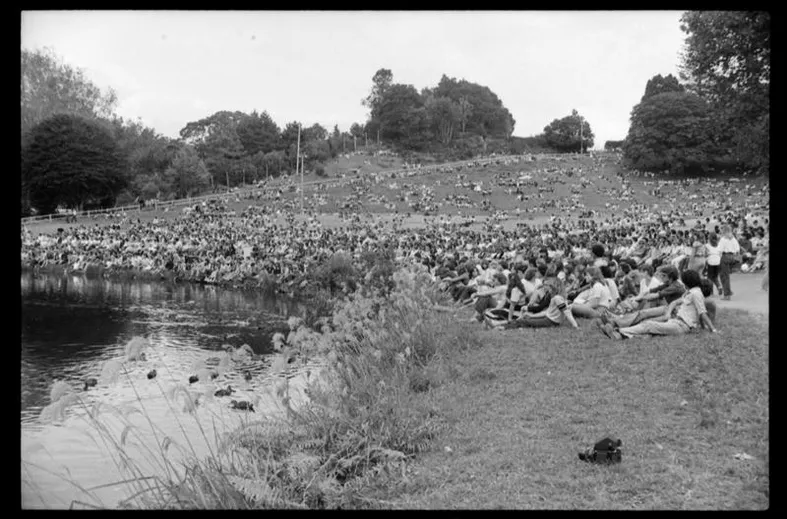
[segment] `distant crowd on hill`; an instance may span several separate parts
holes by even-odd
[[[312,216],[306,221],[294,222],[297,200],[285,200],[274,193],[259,191],[258,195],[269,197],[265,205],[251,206],[237,213],[229,208],[229,201],[241,199],[237,193],[187,208],[176,218],[148,222],[134,221],[132,214],[112,225],[79,225],[36,236],[22,228],[21,265],[36,268],[58,265],[78,273],[92,267],[107,273],[131,270],[201,283],[255,286],[265,277],[274,277],[282,285],[307,285],[316,267],[340,251],[357,260],[363,253],[388,251],[399,261],[417,261],[435,270],[449,263],[459,266],[495,260],[513,264],[519,261],[539,270],[542,261],[560,260],[565,266],[582,259],[595,244],[602,244],[611,263],[634,255],[652,265],[669,264],[684,268],[696,254],[698,244],[704,244],[726,224],[731,224],[742,249],[741,264],[745,270],[757,270],[767,265],[769,242],[769,188],[710,180],[663,180],[653,184],[653,190],[672,188],[679,190],[694,182],[701,186],[700,195],[678,201],[677,207],[657,211],[639,202],[622,174],[611,195],[621,200],[631,199],[625,207],[609,206],[609,217],[573,218],[568,212],[551,216],[549,222],[537,225],[521,222],[514,230],[504,230],[500,224],[504,215],[497,213],[476,221],[486,225],[476,230],[446,217],[437,217],[424,229],[404,229],[401,225],[402,212],[390,225],[377,218],[361,215],[371,184],[392,181],[382,172],[352,181],[356,189],[340,213],[344,225],[335,229],[322,227],[314,203],[326,194],[317,190],[307,202]],[[568,175],[569,169],[546,167],[532,176],[549,185]],[[499,177],[493,181],[508,189],[518,189],[508,178]],[[423,204],[437,204],[422,192],[411,198]],[[461,178],[461,167],[443,172]],[[704,208],[712,210],[713,217],[698,218]],[[397,191],[403,197],[411,196],[402,184]],[[594,185],[579,183],[582,189],[597,189]],[[571,202],[561,201],[559,207],[566,209]],[[280,215],[287,215],[285,224],[280,223]],[[459,204],[456,199],[438,202]],[[574,169],[580,179],[584,173]]]

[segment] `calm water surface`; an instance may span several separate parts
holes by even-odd
[[[111,506],[130,495],[130,489],[121,485],[105,487],[86,493],[74,485],[87,489],[124,479],[95,427],[89,423],[85,413],[99,402],[106,405],[98,416],[118,439],[125,424],[132,423],[137,435],[128,433],[126,447],[134,460],[153,474],[157,469],[149,453],[156,437],[171,436],[173,444],[201,456],[211,451],[221,435],[236,426],[278,412],[270,393],[287,378],[295,398],[303,385],[305,369],[276,374],[269,372],[273,359],[270,337],[276,331],[286,331],[286,317],[300,312],[294,302],[268,299],[257,293],[186,284],[90,279],[81,276],[21,273],[21,402],[22,506],[26,508],[64,508],[76,501]],[[216,381],[187,382],[199,361],[218,356],[224,344],[249,344],[258,357],[234,365]],[[117,381],[82,390],[86,377],[99,378],[105,363],[124,357],[125,344],[135,336],[146,337],[150,342],[145,361],[125,362]],[[191,395],[210,393],[229,384],[239,391],[231,397],[239,400],[261,398],[255,414],[230,409],[228,398],[202,398],[195,413],[184,412],[185,396],[166,397],[174,387],[184,387]],[[82,402],[68,409],[63,419],[53,422],[40,419],[42,409],[50,403],[50,390],[55,379],[69,383]],[[150,381],[145,374],[156,368],[158,376]],[[111,410],[122,410],[127,415],[122,421]],[[248,369],[253,379],[247,383],[242,375]],[[178,447],[167,451],[178,457]]]

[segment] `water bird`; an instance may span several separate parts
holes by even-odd
[[[231,385],[228,385],[226,389],[221,389],[217,390],[214,394],[214,396],[219,397],[230,396],[234,391],[231,387]]]
[[[87,391],[89,387],[94,387],[96,386],[98,382],[96,378],[87,378],[84,382],[84,390]]]
[[[149,371],[147,375],[148,380],[149,379],[152,379],[156,377],[157,376],[157,372],[154,368],[153,370]]]
[[[245,401],[241,401],[231,400],[231,405],[233,409],[243,410],[247,410],[255,413],[254,406],[251,402]]]
[[[196,375],[191,375],[189,378],[189,383],[192,384],[199,381],[199,377]]]

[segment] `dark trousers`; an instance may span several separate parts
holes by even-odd
[[[725,254],[722,255],[720,266],[719,275],[722,287],[722,294],[725,296],[731,296],[732,294],[730,283],[730,276],[731,268],[734,263],[732,254]]]
[[[716,288],[719,294],[723,293],[722,292],[722,286],[719,280],[720,265],[707,265],[707,278],[711,280]]]

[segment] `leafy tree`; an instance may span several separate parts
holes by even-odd
[[[210,171],[212,186],[223,182],[227,187],[231,187],[231,178],[240,177],[242,170],[240,160],[246,153],[237,131],[241,122],[250,116],[239,111],[232,112],[226,111],[219,111],[208,117],[200,120],[188,123],[180,132],[181,139],[187,144],[194,146],[198,154]],[[239,183],[239,178],[234,183]]]
[[[22,49],[21,54],[21,131],[23,138],[36,124],[53,115],[61,113],[77,114],[90,118],[111,118],[117,104],[117,95],[111,88],[104,92],[84,76],[83,70],[66,65],[50,48],[33,51]]]
[[[373,83],[372,89],[369,95],[361,103],[370,109],[370,119],[377,119],[379,115],[379,111],[386,93],[393,83],[393,74],[390,69],[380,68],[375,74],[372,79]]]
[[[253,155],[259,152],[263,153],[267,153],[276,149],[281,145],[280,140],[280,130],[269,114],[265,110],[261,115],[255,111],[248,116],[241,119],[238,123],[236,131],[246,154]]]
[[[604,145],[604,149],[608,151],[621,150],[622,150],[625,141],[623,140],[607,140]]]
[[[318,123],[316,123],[309,128],[305,128],[302,130],[301,141],[309,141],[314,140],[323,141],[327,139],[328,135],[328,131]]]
[[[117,196],[126,185],[126,165],[107,125],[82,116],[69,114],[58,114],[46,119],[32,128],[28,142],[22,153],[22,173],[23,189],[27,190],[32,205],[42,213],[50,213],[60,206],[75,208],[94,205],[103,207],[112,206]]]
[[[578,114],[577,110],[573,109],[572,114],[561,119],[554,119],[549,125],[544,128],[544,137],[547,145],[561,152],[575,152],[593,147],[594,143],[594,137],[589,122]]]
[[[447,97],[437,97],[430,95],[427,99],[425,105],[430,120],[438,136],[440,142],[446,145],[450,143],[453,137],[455,129],[459,124],[461,119],[461,114],[459,105]]]
[[[715,136],[732,154],[735,160],[743,165],[767,172],[769,165],[770,66],[770,13],[760,11],[689,11],[681,17],[681,30],[687,34],[686,43],[681,65],[681,78],[688,82],[687,89],[711,103]]]
[[[381,137],[400,143],[409,148],[417,148],[423,145],[428,139],[429,118],[425,108],[423,100],[413,85],[393,84],[386,92],[379,110],[378,120],[381,126]]]
[[[263,164],[265,169],[266,179],[270,175],[279,176],[286,168],[287,162],[284,150],[277,150],[265,154],[263,158]]]
[[[305,156],[304,161],[306,164],[313,165],[314,163],[327,161],[331,157],[329,144],[327,140],[316,140],[312,139],[302,144],[302,154]]]
[[[454,78],[443,75],[433,93],[437,97],[447,97],[459,104],[463,121],[463,129],[484,137],[510,137],[515,125],[515,121],[508,110],[504,107],[501,100],[489,88],[463,79],[458,81]]]
[[[466,125],[473,112],[473,105],[470,101],[467,95],[464,95],[459,98],[457,104],[459,112],[459,121],[461,125],[461,132],[465,134]],[[512,129],[513,131],[513,124]]]
[[[353,137],[358,138],[362,138],[364,135],[364,125],[357,123],[353,123],[350,128],[350,135]]]
[[[714,147],[709,137],[711,132],[709,108],[706,102],[698,96],[687,92],[668,92],[647,97],[632,110],[630,129],[623,146],[624,158],[628,166],[647,171],[669,171],[676,174],[698,171],[705,167],[713,157]]]
[[[660,73],[649,80],[648,81],[642,100],[655,95],[668,92],[685,92],[685,87],[679,83],[678,79],[671,74],[669,74],[664,78]]]
[[[197,194],[209,185],[210,181],[210,175],[204,163],[193,148],[188,146],[184,146],[178,150],[171,165],[166,171],[164,176],[170,188],[170,191],[178,198],[188,197]]]

